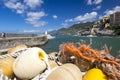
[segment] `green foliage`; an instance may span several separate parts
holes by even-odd
[[[85,22],[87,23],[83,23],[75,24],[72,26],[66,29],[65,32],[69,32],[73,34],[77,34],[75,33],[80,32],[88,30],[91,28],[93,27],[91,26],[95,23],[93,22]]]
[[[112,26],[108,26],[107,29],[112,30],[113,30],[114,27]]]
[[[87,23],[82,23],[76,24],[70,27],[71,28],[77,29],[81,28],[86,29],[92,27],[93,23],[94,22],[85,22]]]
[[[115,29],[115,33],[118,35],[120,35],[120,26],[115,26],[114,29]]]
[[[120,35],[120,29],[118,29],[114,32],[118,35]]]
[[[62,28],[58,30],[51,33],[52,34],[78,34],[80,32],[88,30],[91,28],[93,27],[91,26],[95,23],[93,22],[85,22],[87,23],[83,23],[75,24],[67,28]]]
[[[120,26],[108,26],[107,29],[114,30],[116,35],[120,35]]]
[[[120,26],[108,26],[107,29],[113,30],[120,29]]]

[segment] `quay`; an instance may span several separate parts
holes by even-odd
[[[24,44],[28,46],[28,47],[35,46],[41,46],[47,43],[48,39],[47,39],[46,35],[36,35],[26,36],[28,35],[23,36],[19,36],[15,35],[17,36],[11,36],[3,38],[0,37],[0,53],[2,53],[8,51],[9,48],[10,50],[10,48],[20,44]]]

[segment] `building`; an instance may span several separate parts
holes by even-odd
[[[110,15],[110,25],[115,26],[120,26],[120,12],[116,12]]]

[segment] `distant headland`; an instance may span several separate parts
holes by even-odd
[[[52,31],[51,30],[50,34],[66,34],[71,35],[86,36],[90,36],[88,35],[97,36],[119,36],[120,34],[120,12],[116,12],[108,16],[104,16],[102,19],[91,22],[87,22],[83,23],[75,24],[67,28],[62,28],[58,30]]]

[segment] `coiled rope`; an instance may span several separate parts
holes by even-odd
[[[2,59],[8,57],[17,57],[24,51],[28,50],[28,48],[26,48],[19,50],[19,51],[8,54],[0,55],[0,59]]]

